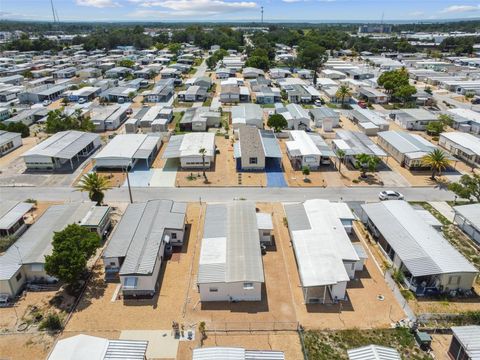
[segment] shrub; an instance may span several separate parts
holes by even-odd
[[[50,314],[40,323],[39,330],[57,331],[62,329],[62,323],[60,318],[58,314]]]

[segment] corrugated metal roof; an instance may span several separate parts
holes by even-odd
[[[0,229],[9,229],[25,215],[29,211],[30,211],[34,204],[28,203],[12,201],[4,200],[0,203]]]
[[[463,151],[469,155],[480,155],[480,138],[468,133],[458,132],[445,132],[440,135],[440,139],[445,138],[452,142]]]
[[[466,259],[437,231],[426,223],[406,201],[397,200],[361,205],[366,214],[396,253],[413,276],[420,276],[462,272],[475,273],[479,271]]]
[[[376,345],[371,345],[367,346],[353,349],[347,351],[349,360],[401,360],[400,355],[395,349]]]
[[[419,135],[405,132],[401,131],[384,131],[378,133],[378,137],[382,138],[394,148],[403,154],[417,152],[429,153],[438,147],[429,142]]]
[[[65,131],[59,132],[48,138],[23,154],[23,157],[34,156],[45,156],[66,159],[70,159],[77,155],[79,152],[92,142],[99,141],[100,138],[98,134],[89,133],[73,130]]]
[[[9,142],[15,138],[20,137],[21,137],[21,135],[20,133],[16,133],[4,131],[0,131],[0,145],[2,145]]]
[[[338,130],[336,133],[338,139],[343,140],[349,147],[352,151],[347,155],[353,155],[364,154],[375,155],[381,157],[385,157],[388,155],[366,135],[360,132],[351,131],[345,130]]]
[[[245,360],[285,360],[285,356],[283,352],[279,351],[273,351],[253,350],[246,350],[245,353]]]
[[[0,258],[0,280],[9,280],[18,270],[22,264],[40,263],[44,263],[46,255],[50,254],[52,247],[51,242],[53,238],[54,232],[63,230],[67,225],[80,222],[90,210],[94,206],[94,202],[84,202],[80,203],[72,203],[61,205],[54,205],[48,208],[42,216],[16,241],[15,246],[11,246]]]
[[[161,142],[161,137],[153,135],[149,135],[143,142],[135,153],[134,155],[134,159],[148,159],[154,152],[159,146]]]
[[[264,282],[263,266],[257,220],[254,203],[246,201],[235,201],[227,204],[209,204],[206,211],[203,237],[199,265],[198,283],[221,282],[252,281]]]
[[[195,133],[189,133],[182,135],[171,136],[162,156],[164,159],[173,158],[177,158],[185,156],[200,156],[199,150],[203,148],[206,150],[206,156],[213,156],[215,152],[215,134],[206,132],[199,132]]]
[[[85,216],[80,223],[84,226],[98,226],[101,222],[108,214],[110,210],[110,206],[96,206],[91,208],[91,209]]]
[[[152,152],[155,146],[161,142],[161,138],[159,136],[150,134],[118,134],[95,156],[95,159],[125,159],[132,160],[137,158],[142,159],[148,158]]]
[[[148,341],[140,340],[109,340],[107,348],[105,354],[103,358],[105,360],[144,360],[145,358],[148,345]]]
[[[262,141],[265,154],[265,157],[270,158],[282,158],[282,153],[277,139],[273,131],[269,130],[260,130],[260,133]]]
[[[137,204],[130,204],[117,227],[104,254],[104,258],[113,257],[125,257],[123,264],[120,270],[120,275],[137,274],[147,275],[152,273],[154,268],[159,250],[163,240],[165,229],[183,229],[185,220],[185,212],[172,212],[174,201],[166,200],[152,200],[145,203]]]
[[[468,326],[457,326],[451,327],[454,335],[462,345],[463,348],[467,353],[471,360],[480,360],[480,325],[472,325]]]
[[[464,218],[474,227],[478,230],[480,230],[480,204],[467,204],[469,205],[465,205],[457,206],[453,207],[454,211],[460,215]]]
[[[245,360],[245,349],[240,348],[218,347],[211,347],[209,348],[199,348],[193,350],[193,355],[192,360]]]
[[[340,219],[328,200],[313,199],[306,201],[302,204],[284,204],[285,211],[287,216],[288,224],[303,288],[335,284],[349,280],[343,261],[358,261],[359,258],[346,232]],[[298,206],[304,207],[303,212]]]

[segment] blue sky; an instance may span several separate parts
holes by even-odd
[[[243,20],[258,20],[260,16],[260,6],[265,8],[265,21],[326,20],[380,20],[383,12],[385,20],[415,20],[473,18],[480,18],[480,1],[466,0],[53,0],[60,20],[87,21],[176,21],[181,20],[196,21]],[[0,0],[0,19],[10,19],[51,20],[50,0]]]

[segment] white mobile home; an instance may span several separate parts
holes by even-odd
[[[250,125],[255,126],[260,129],[263,129],[263,111],[260,105],[254,104],[244,104],[240,105],[231,107],[232,127],[237,130],[240,126]]]
[[[24,153],[22,156],[26,165],[27,169],[56,170],[68,166],[73,170],[74,166],[87,158],[101,145],[99,135],[95,134],[71,130],[56,133],[31,149]]]
[[[22,146],[22,142],[21,135],[20,133],[16,133],[4,131],[0,130],[0,157],[1,157],[14,150]]]
[[[362,205],[363,210],[366,217],[366,223],[387,259],[392,262],[393,267],[399,270],[404,274],[405,284],[420,297],[432,291],[447,292],[459,289],[470,290],[475,281],[479,271],[462,255],[436,230],[431,226],[405,201],[396,200]]]
[[[206,347],[202,348],[193,349],[193,355],[192,360],[261,360],[285,360],[284,353],[280,351],[266,350],[249,350],[237,347]]]
[[[376,156],[382,158],[387,157],[387,154],[364,133],[346,130],[338,130],[336,133],[337,138],[332,141],[332,147],[335,152],[339,150],[343,150],[346,155],[346,159],[350,161],[352,164],[356,164],[355,156],[357,155],[364,154]]]
[[[183,246],[187,203],[179,203],[168,200],[151,200],[145,203],[138,203],[130,204],[116,228],[103,255],[106,278],[108,280],[120,277],[123,295],[127,297],[153,297],[158,289],[158,278],[165,254],[165,247],[170,246]]]
[[[160,136],[149,134],[118,134],[94,157],[96,168],[107,168],[128,169],[134,167],[138,161],[145,161],[148,167],[150,166],[154,160],[157,153],[161,146],[162,141]]]
[[[439,121],[436,115],[429,111],[421,108],[417,109],[405,109],[394,112],[390,115],[398,125],[407,130],[425,130],[427,125],[431,122]]]
[[[209,168],[215,160],[215,134],[213,133],[197,132],[199,133],[189,133],[182,135],[171,136],[163,154],[163,159],[179,159],[182,168]],[[204,149],[206,154],[202,155],[199,151]]]
[[[334,303],[340,300],[345,300],[347,283],[355,277],[355,272],[358,268],[357,263],[362,261],[346,233],[351,230],[353,215],[346,204],[329,202],[328,200],[313,199],[300,203],[283,204],[287,218],[288,227],[298,268],[305,303]]]
[[[480,244],[480,204],[470,204],[466,205],[456,206],[453,207],[455,214],[454,221],[471,239]]]
[[[480,139],[472,134],[459,132],[446,132],[441,134],[440,133],[439,145],[444,148],[456,157],[457,157],[464,161],[468,164],[473,167],[480,165]]]
[[[262,286],[264,282],[264,275],[257,216],[254,203],[240,200],[224,204],[207,204],[197,280],[197,285],[202,302],[213,301],[261,301]]]
[[[33,208],[33,204],[29,203],[13,201],[3,200],[0,203],[0,237],[4,237],[9,236],[17,237],[21,235],[27,228],[27,226],[24,219],[26,214]]]
[[[302,130],[291,130],[289,133],[290,140],[286,142],[287,155],[292,163],[292,166],[296,169],[301,169],[305,166],[307,166],[311,169],[317,169],[322,165],[326,165],[330,164],[330,158],[336,156],[334,152],[329,147],[319,133],[308,133]]]

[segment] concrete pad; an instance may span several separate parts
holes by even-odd
[[[450,221],[453,222],[455,214],[453,209],[448,203],[443,201],[444,202],[429,202],[430,205],[441,214]]]
[[[409,187],[410,183],[400,174],[396,172],[392,171],[381,171],[377,172],[378,177],[384,182],[384,186],[399,187]]]
[[[175,187],[175,182],[177,174],[178,165],[178,161],[173,159],[168,159],[162,169],[152,169],[153,173],[150,182],[150,187]]]
[[[120,335],[120,339],[125,340],[148,340],[148,345],[146,355],[147,359],[175,359],[177,355],[179,340],[174,338],[171,330],[123,330]]]

